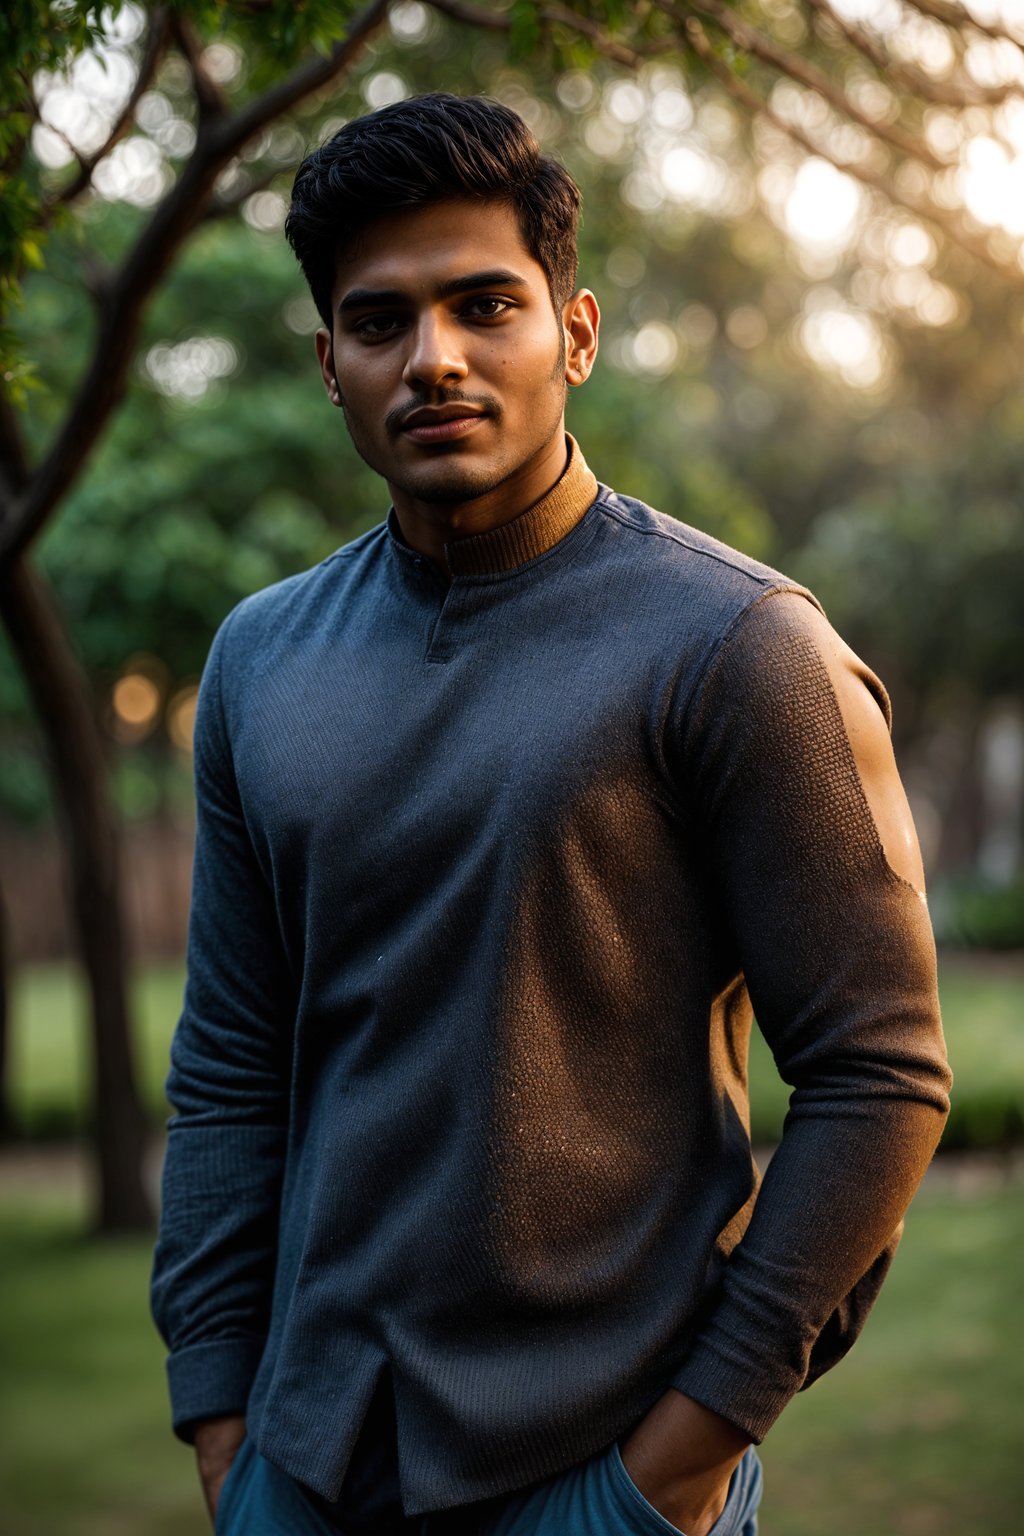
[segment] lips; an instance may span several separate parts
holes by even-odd
[[[463,436],[477,428],[486,417],[484,412],[463,405],[453,404],[435,408],[423,408],[410,414],[402,428],[403,433],[415,441],[423,443],[446,442]]]

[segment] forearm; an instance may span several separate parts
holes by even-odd
[[[280,1129],[264,1127],[185,1128],[172,1124],[164,1168],[161,1219],[151,1278],[151,1307],[154,1321],[170,1352],[167,1366],[175,1434],[188,1442],[193,1421],[203,1417],[242,1412],[261,1357],[269,1325],[275,1266],[283,1144]]]
[[[905,1212],[941,1132],[944,1115],[931,1105],[901,1105],[896,1116],[853,1115],[830,1125],[811,1120],[792,1120],[767,1169],[747,1231],[725,1265],[713,1309],[672,1380],[676,1387],[742,1426],[758,1444],[793,1395],[843,1356],[857,1336],[884,1280]]]

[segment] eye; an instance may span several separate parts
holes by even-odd
[[[464,313],[473,314],[478,318],[490,319],[497,318],[505,313],[513,307],[511,302],[497,296],[487,295],[472,300],[465,306]]]
[[[375,315],[369,315],[360,320],[355,327],[356,334],[369,339],[377,339],[385,337],[391,334],[399,323],[397,316],[383,313]]]

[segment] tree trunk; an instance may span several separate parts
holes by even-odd
[[[13,1134],[13,1119],[10,1106],[9,1083],[9,1002],[8,969],[9,946],[7,941],[6,916],[2,891],[0,891],[0,1143],[9,1141]]]
[[[134,1072],[127,1003],[117,823],[109,798],[103,747],[85,681],[44,581],[22,557],[0,577],[0,610],[45,734],[56,791],[55,798],[66,821],[72,909],[91,997],[93,1053],[92,1135],[97,1156],[98,1184],[95,1223],[100,1232],[148,1230],[153,1225],[153,1211],[145,1188],[143,1164],[147,1135]]]

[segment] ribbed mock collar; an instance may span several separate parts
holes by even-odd
[[[574,527],[596,498],[598,483],[571,434],[567,433],[568,462],[560,478],[546,495],[512,519],[494,528],[444,542],[446,563],[452,575],[490,575],[509,570],[537,557],[557,543]],[[393,507],[388,516],[388,527],[399,542],[404,543]]]
[[[578,521],[597,496],[597,480],[587,465],[575,439],[567,433],[568,461],[561,477],[545,496],[511,520],[492,529],[448,541],[444,545],[446,561],[452,574],[494,574],[517,566],[540,555],[560,540]]]

